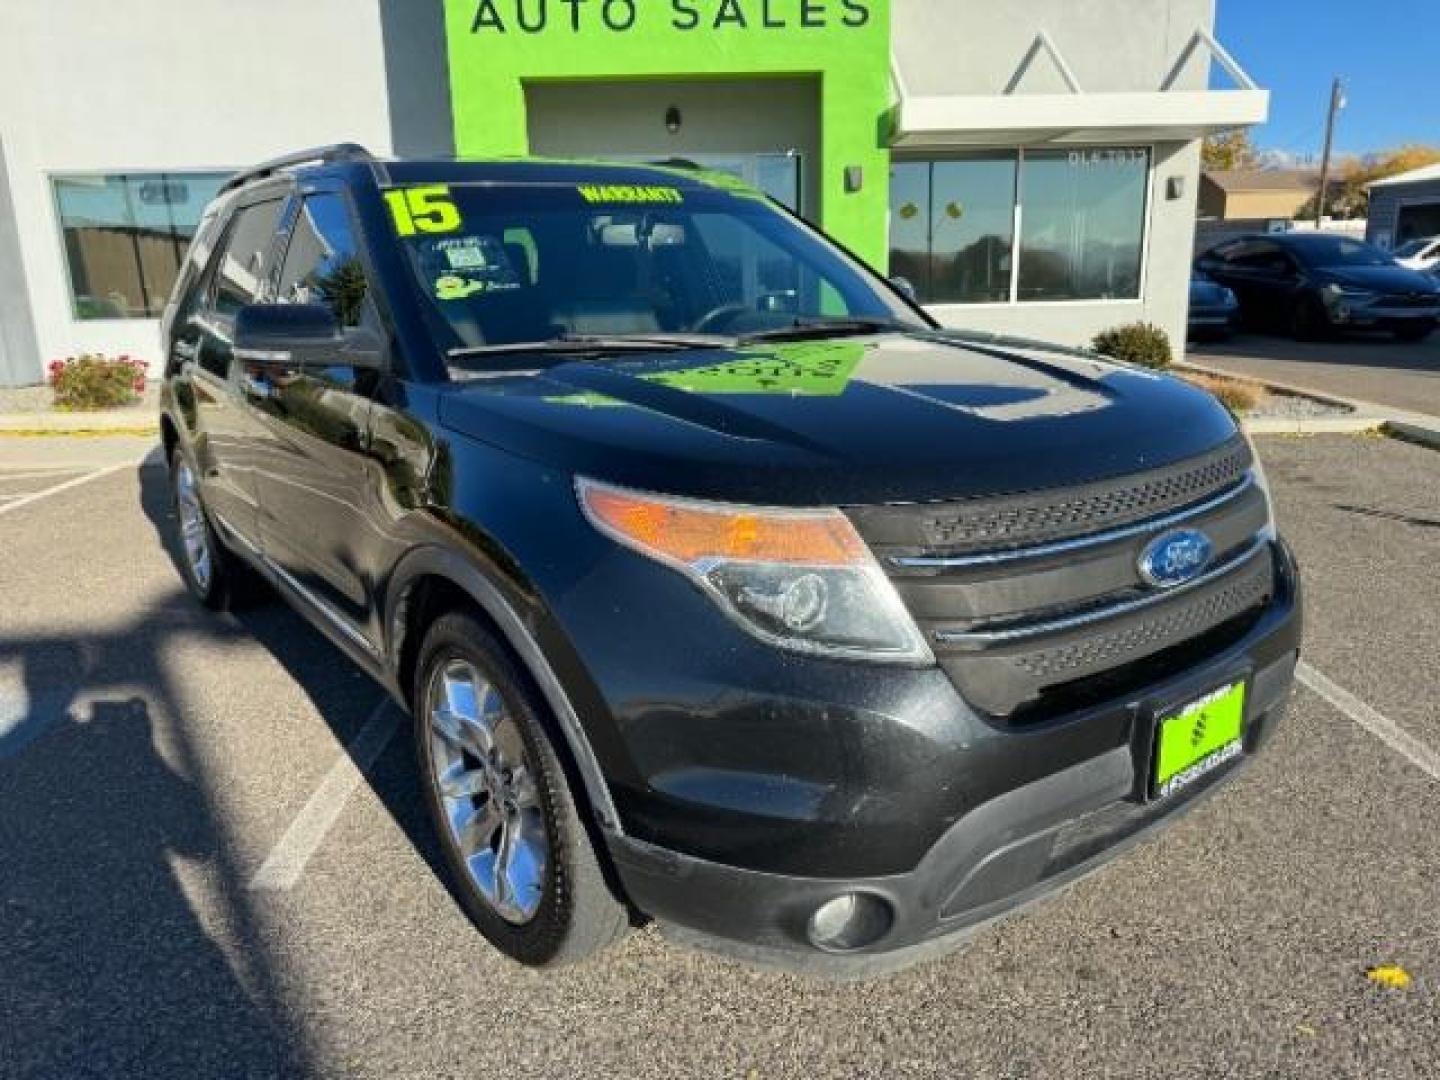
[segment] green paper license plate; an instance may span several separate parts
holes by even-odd
[[[1158,798],[1167,796],[1242,753],[1245,686],[1244,682],[1235,682],[1203,696],[1158,721],[1156,735],[1155,767],[1152,794]]]

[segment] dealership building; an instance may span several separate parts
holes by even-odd
[[[1081,344],[1105,326],[1146,319],[1182,340],[1199,175],[1199,140],[1209,133],[1262,122],[1269,99],[1212,37],[1213,0],[353,0],[132,0],[7,0],[0,15],[0,386],[40,382],[46,360],[89,351],[158,360],[157,320],[202,207],[235,168],[305,146],[355,140],[379,155],[540,156],[685,161],[736,175],[819,224],[879,270],[905,277],[944,324]]]

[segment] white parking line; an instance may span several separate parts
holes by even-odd
[[[1440,782],[1440,754],[1307,663],[1302,661],[1297,667],[1297,680],[1435,780]]]
[[[37,501],[122,470],[136,467],[133,462],[125,462],[98,469],[81,476],[31,494],[20,497],[0,507],[0,515],[20,509]]]
[[[377,706],[337,760],[250,881],[251,890],[286,891],[294,887],[339,817],[347,802],[386,747],[399,726],[399,709],[386,697]]]

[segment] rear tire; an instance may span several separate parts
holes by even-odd
[[[1408,326],[1393,330],[1394,337],[1400,342],[1413,343],[1421,342],[1430,336],[1434,329],[1433,325]]]
[[[177,559],[182,576],[190,592],[203,606],[216,611],[226,610],[244,590],[239,577],[245,572],[223,546],[204,507],[198,484],[198,472],[182,448],[177,444],[171,453],[170,470],[172,506],[177,526]]]
[[[417,756],[427,804],[444,852],[455,895],[471,921],[494,947],[511,959],[533,967],[555,967],[579,962],[620,939],[629,927],[628,908],[610,891],[550,732],[554,725],[548,705],[502,642],[481,622],[465,612],[452,612],[437,619],[423,639],[413,692]]]

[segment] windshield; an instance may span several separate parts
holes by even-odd
[[[478,350],[466,366],[484,366],[484,348],[582,337],[616,339],[683,335],[724,339],[831,321],[838,335],[867,322],[926,327],[923,319],[839,250],[756,195],[690,187],[563,184],[453,184],[389,189],[385,194],[397,232],[428,307],[451,338],[447,348]]]
[[[1294,249],[1304,263],[1312,267],[1333,267],[1388,266],[1393,264],[1393,258],[1382,250],[1364,242],[1336,236],[1312,236],[1294,243]]]

